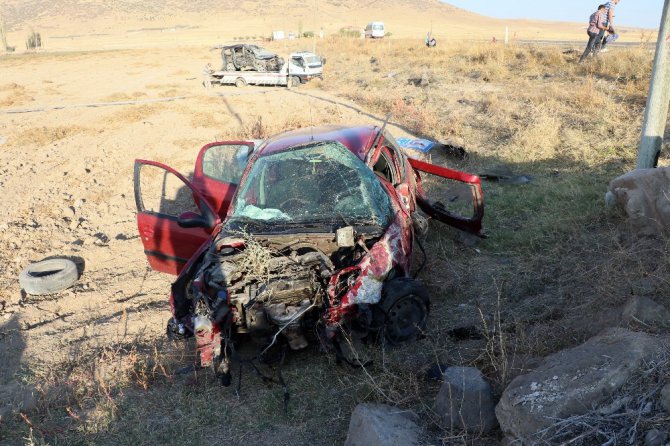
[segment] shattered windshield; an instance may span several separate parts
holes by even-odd
[[[314,144],[262,157],[255,161],[248,175],[238,190],[236,204],[227,225],[238,225],[251,222],[264,224],[327,223],[340,222],[349,225],[377,225],[385,228],[390,221],[391,207],[389,198],[376,176],[363,162],[338,142],[321,142]]]

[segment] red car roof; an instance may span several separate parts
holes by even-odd
[[[326,126],[310,127],[292,131],[285,132],[275,136],[266,141],[258,150],[257,156],[262,156],[283,151],[289,148],[313,142],[328,141],[338,141],[346,147],[361,160],[365,159],[366,155],[378,132],[378,128],[370,125],[366,126],[350,127],[330,125]]]

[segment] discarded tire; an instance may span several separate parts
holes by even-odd
[[[33,295],[42,295],[55,293],[70,287],[78,280],[78,273],[76,264],[72,261],[67,259],[49,259],[28,265],[19,275],[19,283],[22,289],[27,293]]]

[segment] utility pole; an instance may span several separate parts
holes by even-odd
[[[656,167],[660,153],[664,135],[670,100],[670,0],[665,0],[658,38],[652,74],[639,147],[637,165],[637,169],[651,168]]]

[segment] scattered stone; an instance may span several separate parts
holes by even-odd
[[[94,234],[96,241],[95,243],[99,245],[107,245],[110,239],[107,235],[101,232],[97,232],[99,233]]]
[[[667,383],[662,389],[660,393],[660,403],[666,412],[670,413],[670,383]]]
[[[69,206],[63,208],[62,213],[63,218],[66,218],[70,220],[73,220],[75,216],[75,210],[73,207]]]
[[[345,446],[406,446],[419,445],[422,431],[416,423],[416,415],[412,412],[381,404],[358,404],[352,414]]]
[[[495,411],[503,432],[507,435],[519,440],[524,444],[534,444],[538,439],[537,434],[550,427],[554,421],[585,413],[591,408],[604,402],[631,377],[644,361],[653,360],[670,340],[621,328],[612,328],[576,347],[561,351],[547,357],[535,371],[516,377],[505,390]]]
[[[648,277],[644,277],[636,281],[631,284],[631,291],[633,295],[642,296],[651,296],[655,295],[657,287],[655,282],[652,278]]]
[[[667,433],[662,432],[657,429],[650,429],[645,436],[644,446],[661,446],[665,445],[665,443],[668,437]]]
[[[606,199],[607,204],[617,204],[625,210],[633,227],[638,233],[646,235],[668,235],[670,226],[670,201],[667,197],[670,192],[670,167],[662,168],[638,169],[614,179],[610,182]]]
[[[622,316],[623,322],[633,327],[650,328],[654,328],[661,329],[670,327],[670,311],[660,304],[647,297],[633,297],[627,303],[623,311]]]
[[[448,429],[464,429],[469,432],[486,433],[498,425],[494,411],[495,404],[491,387],[484,379],[480,371],[473,367],[449,367],[443,374],[443,384],[438,394],[434,408],[435,412],[440,416],[444,427]]]
[[[599,409],[598,413],[605,416],[613,414],[617,412],[631,402],[633,398],[631,396],[627,396],[622,398],[617,399],[610,404]]]

